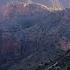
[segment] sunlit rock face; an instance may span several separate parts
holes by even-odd
[[[66,49],[70,48],[70,46],[65,47],[67,46],[64,45],[70,44],[70,31],[69,33],[70,29],[70,18],[69,13],[70,9],[68,10],[54,12],[50,12],[45,8],[40,5],[36,4],[30,4],[26,5],[22,4],[18,4],[14,5],[10,4],[11,5],[6,5],[5,7],[5,5],[0,8],[1,9],[0,12],[0,43],[1,41],[0,45],[1,47],[0,51],[0,55],[3,56],[0,58],[5,58],[9,59],[10,58],[15,59],[15,57],[19,57],[23,55],[24,57],[24,58],[36,51],[40,50],[44,51],[44,49],[48,51],[50,55],[50,52],[57,51],[55,50],[59,49],[68,50]]]
[[[32,1],[40,3],[45,5],[49,5],[47,6],[51,5],[52,1],[53,0],[32,0]],[[66,9],[67,7],[70,8],[70,0],[65,1],[67,0],[59,0]],[[20,1],[18,2],[22,1],[27,2],[29,0],[0,0],[0,5],[5,4],[8,2],[16,1]]]

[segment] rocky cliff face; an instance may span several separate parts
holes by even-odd
[[[38,54],[36,58],[36,59],[40,58],[40,56],[45,58],[49,58],[47,56],[47,53],[51,58],[51,56],[53,57],[52,60],[54,57],[55,56],[59,56],[56,54],[58,50],[60,50],[59,54],[63,53],[60,51],[62,50],[66,50],[70,48],[70,17],[69,13],[70,9],[68,9],[61,11],[53,12],[49,12],[45,7],[44,9],[41,5],[33,4],[29,4],[25,6],[23,5],[25,4],[12,5],[12,4],[8,6],[4,6],[0,8],[1,9],[0,12],[0,48],[1,48],[0,50],[0,54],[1,58],[0,58],[2,61],[3,59],[2,64],[4,60],[4,62],[8,62],[7,61],[6,59],[11,60],[13,60],[22,56],[23,56],[23,59],[27,57],[28,56],[33,55],[33,53],[38,52]],[[45,51],[45,56],[44,54]],[[34,58],[36,55],[35,53],[35,55]],[[52,56],[53,54],[54,56]]]

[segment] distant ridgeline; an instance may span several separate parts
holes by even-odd
[[[31,3],[36,4],[42,5],[45,9],[47,9],[52,12],[53,11],[59,11],[64,10],[64,8],[62,4],[61,4],[59,0],[52,0],[52,5],[50,6],[47,5],[47,6],[43,4],[35,2],[31,0],[25,0],[27,1],[19,0],[15,1],[13,0],[12,2],[8,1],[13,4],[19,3],[17,4],[22,3],[24,3],[26,7],[27,4],[33,4]]]

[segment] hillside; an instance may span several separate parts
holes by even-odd
[[[61,11],[54,12],[50,12],[46,9],[44,8],[40,5],[33,4],[29,4],[26,6],[23,5],[25,4],[21,4],[17,5],[11,5],[2,7],[0,13],[1,11],[0,16],[0,68],[3,70],[19,70],[19,68],[23,67],[23,70],[36,70],[33,68],[36,68],[38,64],[46,62],[50,61],[49,60],[49,59],[52,60],[56,58],[62,54],[67,50],[70,49],[70,17],[69,13],[70,9],[68,9]],[[18,69],[18,65],[19,63],[19,67]]]

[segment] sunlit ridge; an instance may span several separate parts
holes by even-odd
[[[23,1],[13,1],[8,3],[7,5],[14,4],[14,5],[17,4],[23,4],[24,6],[25,7],[30,4],[33,4],[40,5],[42,8],[47,9],[47,10],[53,12],[51,11],[56,11],[63,10],[64,9],[60,3],[59,0],[52,0],[52,6],[50,7],[46,5],[32,1],[33,0],[29,0],[25,2]]]

